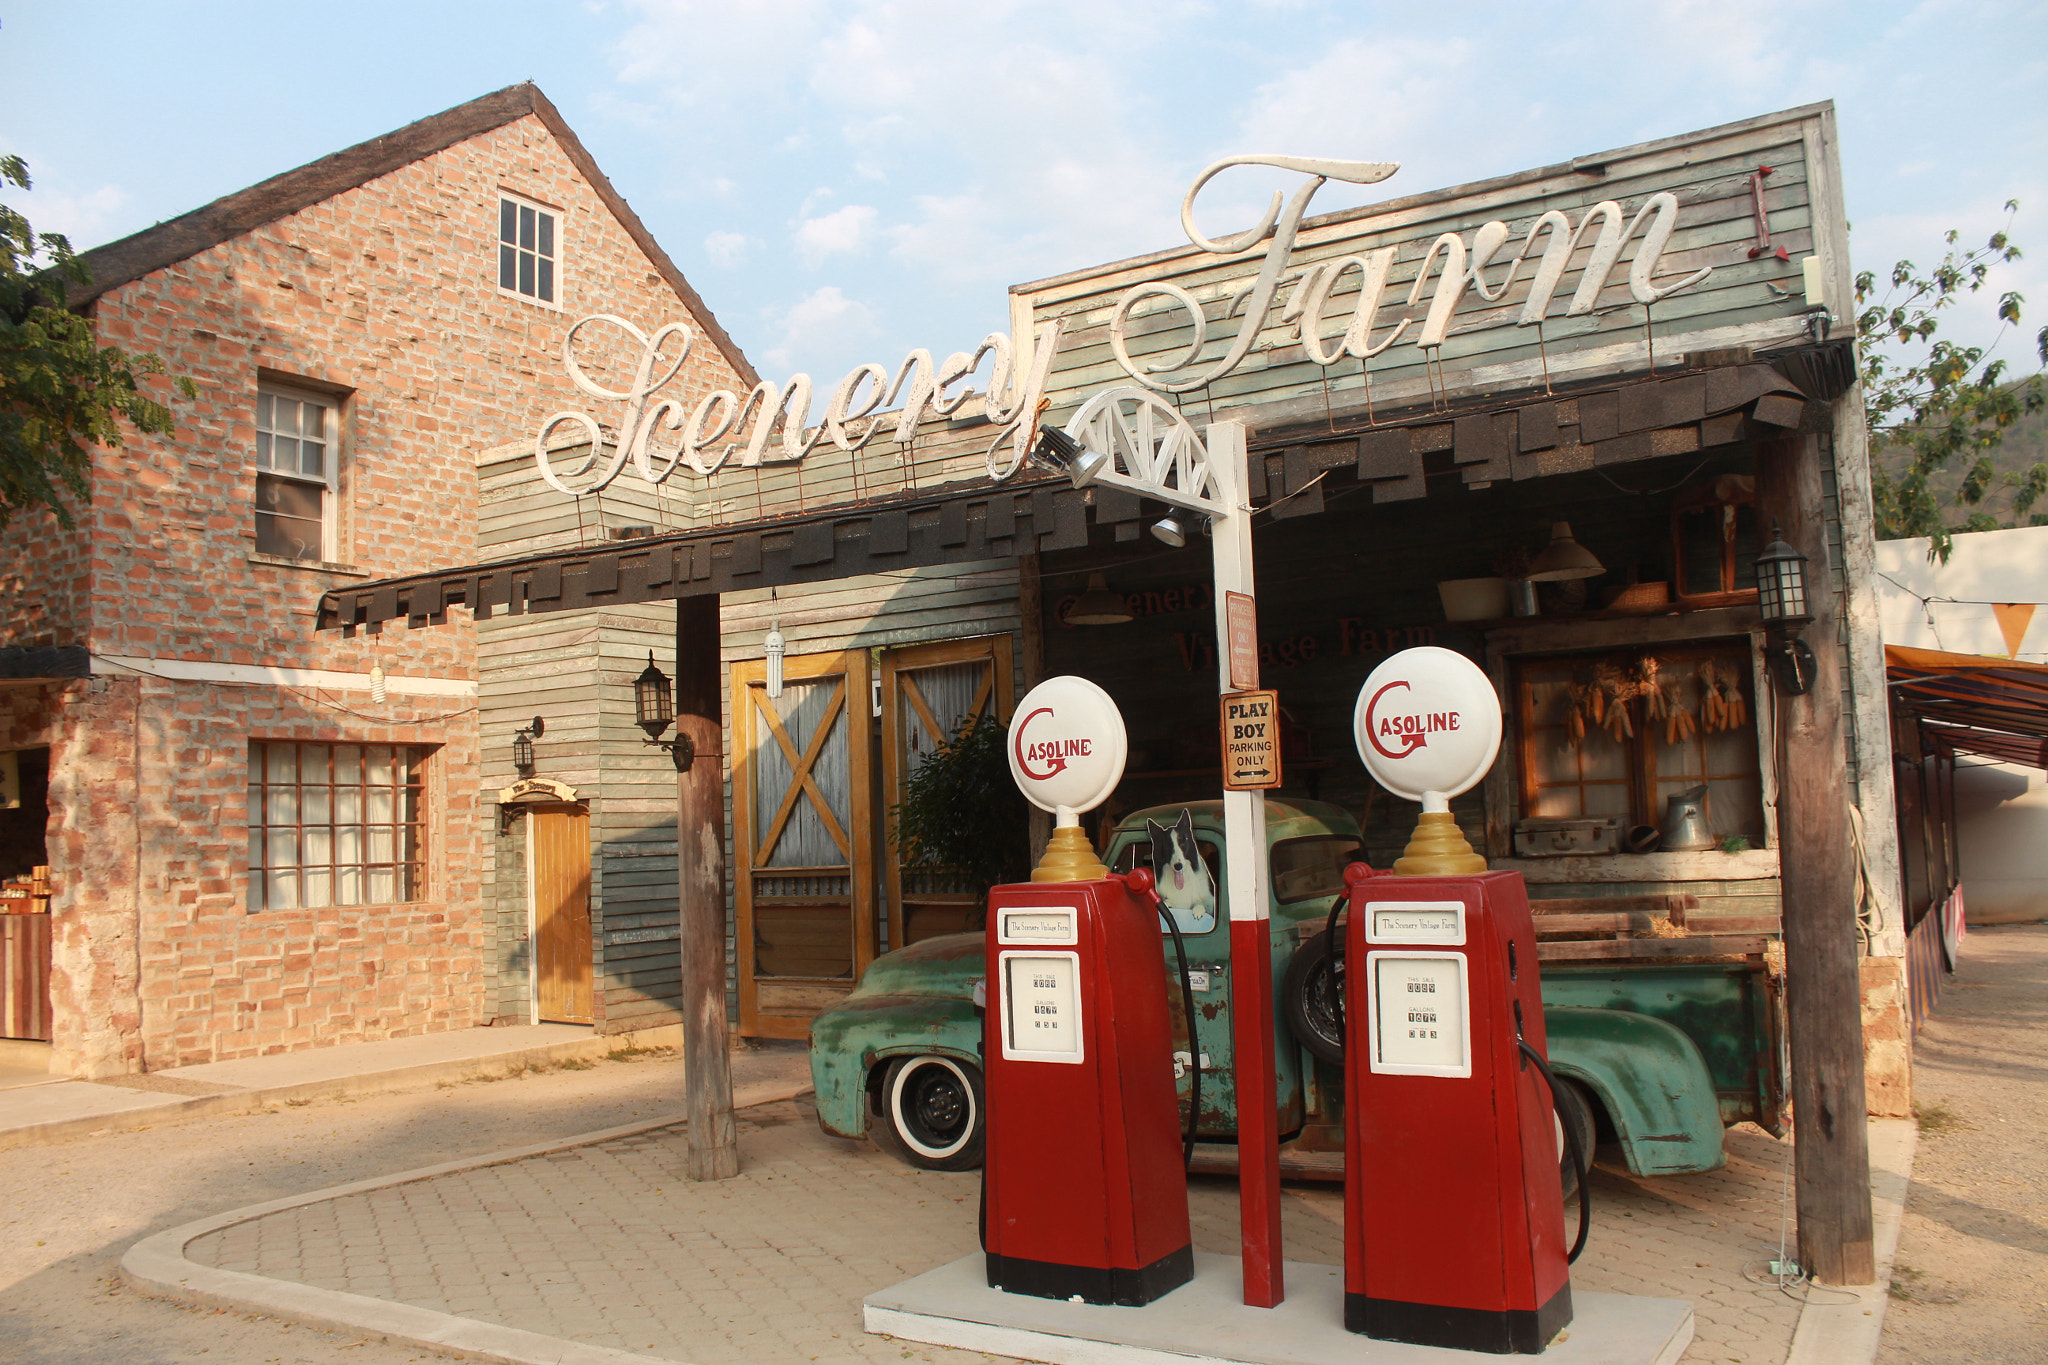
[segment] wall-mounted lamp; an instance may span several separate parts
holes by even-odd
[[[784,658],[786,650],[786,641],[779,629],[779,619],[771,624],[771,629],[764,640],[764,651],[766,670],[766,693],[772,699],[780,698],[784,689]]]
[[[1086,591],[1077,598],[1065,616],[1066,623],[1073,625],[1115,625],[1129,623],[1134,617],[1123,597],[1107,588],[1105,573],[1095,572],[1090,575]]]
[[[1588,578],[1605,573],[1605,568],[1597,558],[1574,539],[1568,522],[1560,520],[1553,523],[1551,541],[1532,563],[1525,577],[1534,581],[1564,581]]]
[[[533,740],[543,736],[545,731],[544,718],[535,715],[530,725],[515,732],[513,743],[513,763],[521,779],[532,778],[535,768],[535,760]]]
[[[1759,612],[1767,634],[1766,658],[1780,691],[1788,695],[1803,695],[1811,688],[1817,666],[1815,654],[1798,633],[1814,619],[1808,600],[1805,576],[1806,558],[1782,539],[1779,524],[1773,521],[1773,539],[1756,558]]]
[[[657,668],[650,650],[647,666],[634,682],[636,722],[649,737],[643,743],[668,751],[678,773],[688,771],[694,759],[694,743],[688,736],[679,734],[675,740],[665,742],[659,738],[675,718],[670,680]]]

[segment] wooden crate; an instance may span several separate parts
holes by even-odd
[[[49,1041],[52,1035],[50,999],[51,915],[45,914],[0,914],[0,1037]]]

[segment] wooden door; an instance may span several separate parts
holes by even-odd
[[[877,950],[871,785],[872,707],[868,653],[854,650],[785,658],[782,696],[768,697],[764,660],[741,661],[732,666],[734,872],[741,1032],[752,1037],[805,1038],[811,1018],[846,995]]]
[[[1013,705],[1014,679],[1011,636],[1005,634],[886,650],[881,656],[882,696],[883,807],[886,813],[901,803],[904,786],[921,761],[971,717],[987,715],[1006,725]],[[900,948],[934,936],[977,928],[976,911],[983,889],[967,887],[943,869],[902,867],[893,822],[886,821],[890,947]]]
[[[593,960],[589,902],[590,858],[587,809],[569,805],[535,805],[528,810],[529,879],[533,921],[533,960],[536,1019],[545,1022],[593,1023]]]

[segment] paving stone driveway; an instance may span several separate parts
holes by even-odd
[[[983,1361],[989,1357],[869,1336],[860,1327],[863,1296],[975,1249],[979,1175],[912,1171],[868,1146],[823,1137],[806,1099],[753,1108],[740,1115],[743,1175],[727,1183],[694,1185],[683,1178],[683,1132],[671,1128],[292,1208],[194,1240],[185,1254],[202,1264],[404,1303],[577,1341],[708,1365],[730,1362]],[[1746,1127],[1730,1132],[1730,1167],[1708,1175],[1651,1181],[1596,1174],[1594,1235],[1573,1279],[1582,1288],[1692,1298],[1699,1324],[1687,1361],[1772,1365],[1785,1360],[1799,1308],[1789,1297],[1744,1278],[1744,1267],[1775,1253],[1784,1146]],[[1297,1261],[1341,1263],[1341,1200],[1335,1188],[1290,1185],[1285,1205],[1286,1256]],[[1197,1248],[1232,1255],[1238,1242],[1235,1186],[1229,1179],[1197,1178],[1192,1199]]]

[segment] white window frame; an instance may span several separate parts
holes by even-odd
[[[563,209],[501,188],[493,218],[491,276],[500,295],[556,311],[562,311],[566,279],[564,256],[566,213]],[[552,253],[544,255],[538,251],[538,243],[531,251],[536,260],[548,260],[552,266],[553,298],[543,298],[503,284],[503,254],[508,245],[516,252],[527,252],[527,248],[504,241],[503,215],[507,205],[543,216],[552,221]]]
[[[268,557],[291,558],[300,563],[338,563],[344,559],[339,541],[340,468],[342,461],[342,424],[341,399],[336,395],[259,378],[256,415],[257,447],[251,456],[255,475],[279,478],[321,489],[321,552],[313,558],[275,556],[259,547],[256,552]],[[264,424],[263,399],[282,399],[313,407],[322,413],[325,456],[322,477],[310,476],[297,469],[283,470],[271,466],[263,438],[276,434]],[[261,510],[257,503],[256,480],[251,482],[252,516]]]

